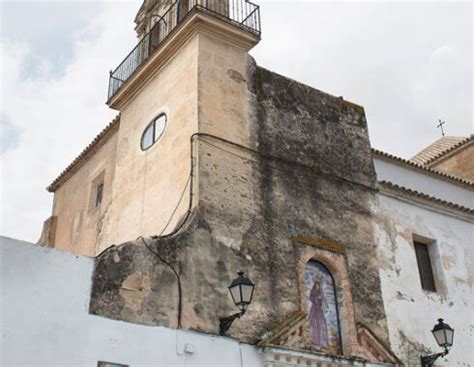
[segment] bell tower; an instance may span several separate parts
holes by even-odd
[[[138,43],[114,71],[110,72],[110,78],[107,104],[121,113],[117,144],[117,160],[113,185],[112,213],[121,213],[110,220],[102,246],[134,239],[140,235],[147,236],[170,232],[187,212],[188,195],[198,195],[184,189],[189,181],[190,170],[191,138],[193,134],[202,133],[214,134],[247,145],[249,136],[248,109],[248,94],[246,80],[249,50],[260,41],[259,7],[245,0],[145,0],[135,19]],[[174,208],[182,195],[179,207]]]

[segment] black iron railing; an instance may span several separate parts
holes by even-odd
[[[115,70],[110,72],[108,95],[108,99],[112,98],[122,86],[145,61],[157,50],[159,46],[173,31],[184,19],[189,13],[195,9],[203,11],[217,16],[238,26],[242,27],[252,33],[260,35],[260,17],[259,6],[245,0],[177,0],[170,7],[158,20],[151,29]]]

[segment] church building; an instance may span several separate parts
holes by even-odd
[[[48,365],[109,366],[170,366],[175,365],[228,366],[421,366],[421,357],[442,352],[431,332],[435,325],[449,325],[456,335],[449,353],[436,357],[440,366],[474,366],[472,351],[474,260],[474,137],[444,137],[408,160],[371,148],[364,107],[262,68],[248,53],[261,39],[260,7],[246,0],[145,0],[135,19],[138,44],[110,74],[107,105],[118,114],[47,188],[54,196],[52,215],[45,222],[38,245],[12,244],[2,237],[2,250],[11,254],[24,248],[23,258],[35,255],[21,289],[40,285],[45,291],[18,293],[18,283],[8,289],[22,299],[23,317],[11,310],[10,337],[6,339],[6,362],[19,359],[17,340],[36,339],[20,353],[28,364],[28,355]],[[20,317],[54,320],[45,327],[41,321],[32,321],[34,332],[19,332]],[[32,307],[34,293],[38,304],[56,301],[57,306]],[[52,289],[59,279],[67,280],[69,287]],[[53,319],[53,308],[70,311]],[[63,288],[60,299],[49,295]],[[39,345],[50,351],[43,355]]]

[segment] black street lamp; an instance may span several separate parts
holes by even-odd
[[[422,367],[431,367],[438,358],[446,356],[449,352],[449,348],[453,345],[454,330],[449,325],[444,323],[442,318],[438,319],[438,324],[435,325],[432,332],[438,345],[444,349],[444,351],[436,354],[425,356],[421,356],[421,363]]]
[[[221,318],[219,320],[220,322],[219,327],[220,331],[220,335],[224,335],[226,331],[230,328],[235,319],[239,318],[244,315],[249,304],[251,303],[253,295],[255,285],[251,282],[249,278],[245,277],[243,272],[238,272],[238,277],[232,281],[231,285],[228,288],[233,300],[235,304],[241,311],[230,316]]]

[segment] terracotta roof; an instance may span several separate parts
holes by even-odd
[[[430,162],[442,156],[458,146],[463,144],[468,141],[472,137],[462,137],[444,136],[428,146],[423,149],[410,159],[410,161],[423,165],[426,165]]]
[[[72,163],[67,166],[63,171],[46,189],[50,192],[54,192],[76,172],[85,164],[88,160],[113,134],[118,128],[120,121],[120,113],[103,129],[83,151],[74,159]]]
[[[471,187],[474,187],[474,182],[449,174],[445,173],[412,161],[399,157],[393,155],[376,149],[372,149],[373,154],[405,165],[424,171],[428,173],[450,181],[454,183],[460,184]]]
[[[397,191],[423,199],[428,200],[437,204],[453,209],[459,210],[474,216],[474,209],[469,208],[461,205],[444,200],[431,196],[415,190],[398,185],[388,181],[379,181],[378,184],[383,187],[389,189]]]
[[[474,141],[474,134],[471,134],[471,135],[450,148],[432,159],[430,161],[426,162],[426,165],[431,166],[437,162],[437,161],[446,157],[453,152],[468,144],[469,143],[473,143]]]

